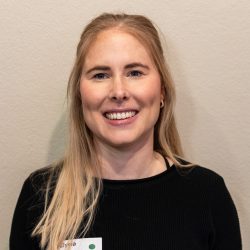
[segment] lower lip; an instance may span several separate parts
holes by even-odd
[[[134,122],[137,118],[138,113],[132,117],[126,118],[127,119],[115,120],[111,120],[105,117],[107,122],[109,122],[107,123],[113,126],[121,126],[128,125]]]

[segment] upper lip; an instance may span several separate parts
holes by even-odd
[[[118,109],[117,108],[115,109],[110,109],[103,112],[103,114],[110,113],[115,113],[130,112],[138,112],[138,110],[133,108]]]

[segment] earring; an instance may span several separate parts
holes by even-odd
[[[164,101],[162,99],[160,102],[160,108],[163,108],[164,106]]]

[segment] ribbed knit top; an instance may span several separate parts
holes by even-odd
[[[134,180],[113,180],[103,179],[103,191],[100,198],[94,222],[86,237],[102,237],[102,249],[107,250],[220,250],[242,250],[239,222],[235,206],[222,177],[213,171],[203,167],[197,166],[190,171],[180,172],[178,168],[174,166],[155,176]],[[37,202],[42,196],[30,198],[34,193],[34,188],[37,184],[41,185],[41,180],[34,174],[25,181],[18,201],[13,219],[10,241],[10,250],[24,249],[29,250],[39,250],[38,239],[32,239],[29,235],[30,229],[36,220],[42,213],[41,202],[39,207]]]

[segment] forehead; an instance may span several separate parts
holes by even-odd
[[[112,62],[112,60],[120,61],[125,60],[139,60],[146,61],[152,63],[150,50],[146,48],[146,45],[141,42],[136,36],[130,33],[123,30],[115,29],[109,29],[99,33],[89,47],[85,57],[85,65],[103,60],[108,62]]]

